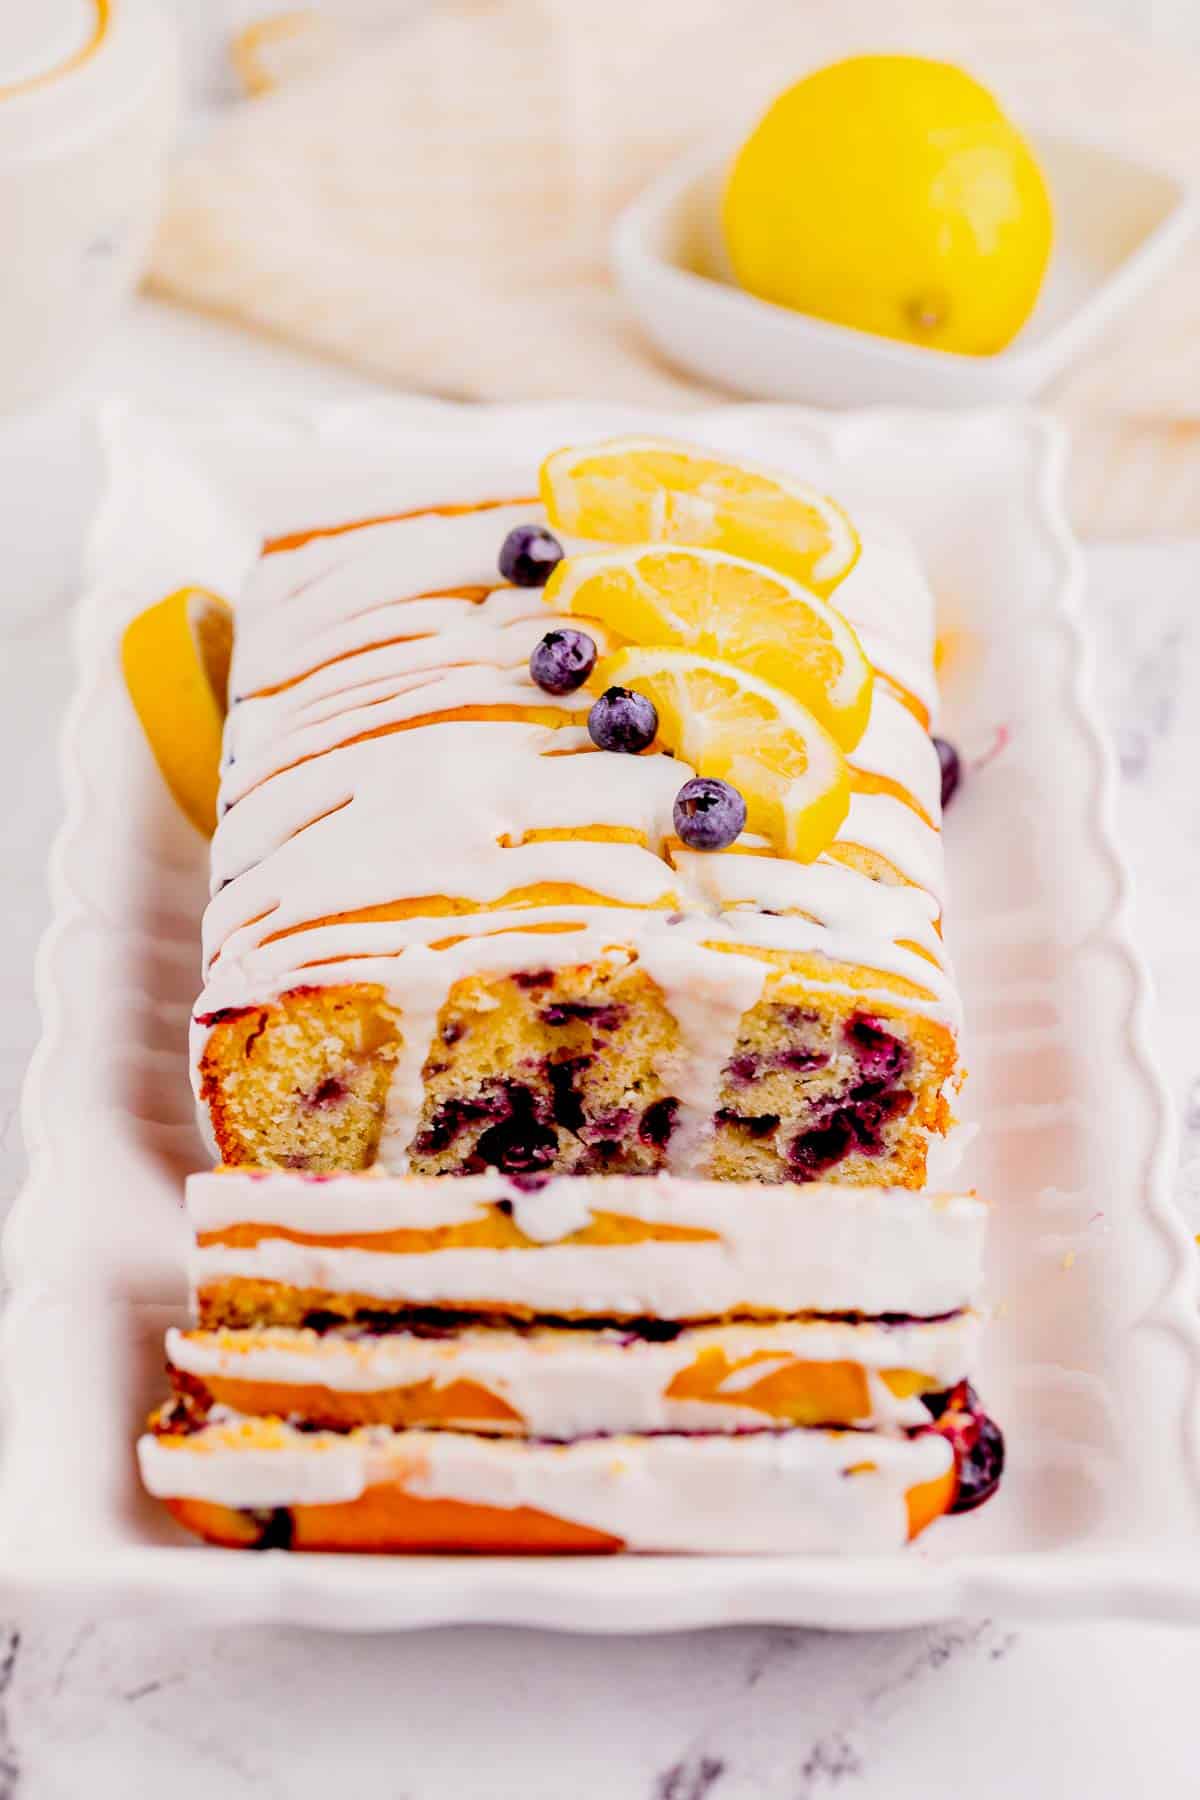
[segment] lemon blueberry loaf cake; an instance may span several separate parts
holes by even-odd
[[[941,804],[952,776],[929,733],[935,697],[932,599],[908,550],[790,478],[655,440],[620,440],[549,457],[536,499],[474,476],[404,512],[301,531],[268,543],[238,607],[193,1057],[196,1092],[221,1166],[188,1182],[193,1327],[168,1334],[170,1393],[138,1445],[144,1483],[190,1531],[228,1547],[401,1551],[886,1551],[991,1495],[1003,1469],[1003,1441],[971,1388],[986,1207],[974,1196],[926,1187],[928,1147],[949,1128],[959,1068],[957,991],[942,943]]]
[[[204,925],[206,984],[193,1023],[197,1091],[224,1163],[320,1171],[653,1173],[665,1169],[720,1178],[921,1184],[929,1138],[946,1130],[957,1067],[957,994],[941,940],[940,764],[927,730],[934,697],[932,603],[910,556],[882,539],[861,542],[838,508],[794,484],[738,470],[747,494],[722,501],[731,468],[694,453],[621,443],[549,459],[542,503],[487,495],[269,543],[239,603],[211,899]]]

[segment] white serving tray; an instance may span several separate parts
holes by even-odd
[[[955,1615],[1200,1619],[1200,1339],[1193,1245],[1167,1199],[1175,1152],[1167,1100],[1144,1044],[1145,976],[1126,934],[1127,879],[1111,833],[1111,769],[1091,699],[1079,566],[1058,498],[1063,446],[1051,425],[1029,413],[816,415],[751,405],[668,419],[598,407],[464,409],[431,402],[383,402],[305,422],[105,420],[112,481],[93,535],[76,635],[80,674],[61,740],[67,810],[50,867],[54,914],[38,963],[44,1033],[27,1078],[24,1119],[33,1167],[5,1236],[12,1298],[4,1328],[7,1419],[0,1479],[0,1605],[54,1589],[189,1617],[371,1629],[476,1620],[598,1631],[637,1631],[756,1620],[839,1627],[898,1627]],[[197,1547],[138,1488],[132,1447],[144,1410],[161,1393],[161,1329],[184,1308],[181,1176],[203,1162],[185,1069],[185,1022],[196,984],[206,849],[166,796],[123,691],[115,646],[125,618],[170,588],[192,581],[232,592],[264,533],[385,510],[413,488],[462,487],[464,468],[487,470],[506,491],[527,491],[540,454],[565,440],[629,429],[682,434],[800,470],[850,503],[891,513],[915,540],[938,596],[947,648],[944,726],[970,765],[945,827],[952,882],[949,923],[970,1025],[968,1111],[981,1127],[965,1173],[995,1199],[990,1265],[995,1313],[978,1384],[1007,1431],[1011,1464],[999,1498],[977,1514],[939,1524],[911,1551],[893,1557],[542,1560],[258,1555]]]

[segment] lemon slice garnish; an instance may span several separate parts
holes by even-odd
[[[746,802],[748,828],[769,838],[779,854],[804,862],[812,861],[834,840],[848,812],[850,796],[847,766],[840,746],[809,710],[785,691],[726,662],[680,649],[627,647],[602,660],[588,685],[626,687],[651,699],[659,715],[658,741],[692,765],[699,774],[726,780],[738,789]]]
[[[825,595],[848,573],[859,553],[859,539],[848,517],[834,501],[787,475],[720,459],[709,451],[668,441],[630,437],[556,451],[541,465],[540,490],[552,525],[577,535],[620,543],[672,543],[719,550],[773,567]]]
[[[127,626],[122,639],[121,662],[127,689],[160,771],[181,809],[200,831],[211,836],[216,824],[221,746],[233,632],[233,613],[225,600],[202,588],[184,587],[139,613]]]
[[[562,612],[598,620],[620,637],[638,645],[682,647],[726,661],[785,690],[808,707],[848,752],[865,732],[871,704],[873,673],[851,626],[828,602],[799,583],[742,559],[713,550],[643,546],[568,558],[557,566],[545,590],[546,601]]]

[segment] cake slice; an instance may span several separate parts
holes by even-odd
[[[213,1542],[240,1548],[388,1552],[594,1553],[619,1550],[748,1553],[878,1553],[898,1550],[953,1504],[957,1481],[955,1453],[947,1437],[931,1430],[910,1437],[809,1430],[762,1431],[741,1436],[593,1436],[562,1444],[376,1426],[338,1434],[299,1428],[281,1420],[228,1416],[191,1430],[171,1413],[138,1445],[142,1480],[186,1528]]]
[[[458,1315],[614,1320],[667,1327],[707,1320],[803,1315],[926,1319],[969,1309],[978,1297],[987,1208],[976,1196],[810,1184],[804,1186],[720,1183],[680,1178],[556,1177],[532,1189],[498,1172],[455,1180],[365,1174],[335,1177],[221,1170],[189,1178],[186,1202],[196,1237],[191,1269],[198,1319],[205,1328],[276,1325],[303,1327],[428,1313],[452,1322]]]
[[[973,1313],[960,1313],[945,1319],[887,1324],[813,1319],[689,1326],[670,1333],[626,1329],[465,1324],[453,1329],[429,1320],[315,1328],[170,1331],[167,1340],[168,1371],[184,1417],[196,1424],[220,1408],[245,1415],[302,1419],[307,1427],[337,1431],[372,1425],[445,1429],[563,1441],[591,1434],[753,1430],[775,1425],[910,1430],[931,1422],[926,1397],[940,1398],[967,1378],[977,1349],[978,1323]]]

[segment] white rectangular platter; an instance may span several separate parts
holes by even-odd
[[[1200,1619],[1200,1349],[1194,1249],[1166,1194],[1175,1156],[1167,1100],[1144,1046],[1145,978],[1126,934],[1127,881],[1110,827],[1111,775],[1091,696],[1079,564],[1058,501],[1063,446],[1051,426],[1031,413],[814,415],[788,408],[730,407],[679,419],[582,406],[478,409],[396,400],[302,421],[104,419],[110,474],[77,619],[78,682],[61,741],[67,809],[51,864],[54,913],[37,969],[44,1028],[24,1096],[32,1173],[7,1229],[6,1424],[0,1479],[0,1604],[48,1590],[80,1592],[183,1617],[372,1629],[474,1620],[596,1631],[637,1631],[756,1621],[843,1627],[905,1626],[964,1613]],[[686,436],[795,470],[856,508],[888,513],[913,539],[937,594],[944,651],[944,731],[963,748],[968,776],[945,822],[951,891],[948,921],[968,1018],[966,1113],[979,1127],[963,1173],[993,1200],[988,1340],[978,1385],[1008,1434],[1009,1472],[999,1498],[978,1514],[940,1524],[904,1556],[850,1559],[633,1557],[593,1560],[256,1555],[196,1547],[139,1490],[132,1448],[142,1416],[161,1390],[161,1329],[185,1310],[182,1175],[206,1161],[193,1119],[185,1056],[186,1019],[196,988],[206,849],[165,793],[123,691],[116,646],[128,616],[172,588],[192,582],[232,594],[265,534],[385,511],[415,485],[448,499],[485,475],[493,491],[530,492],[538,459],[561,442],[635,429]]]

